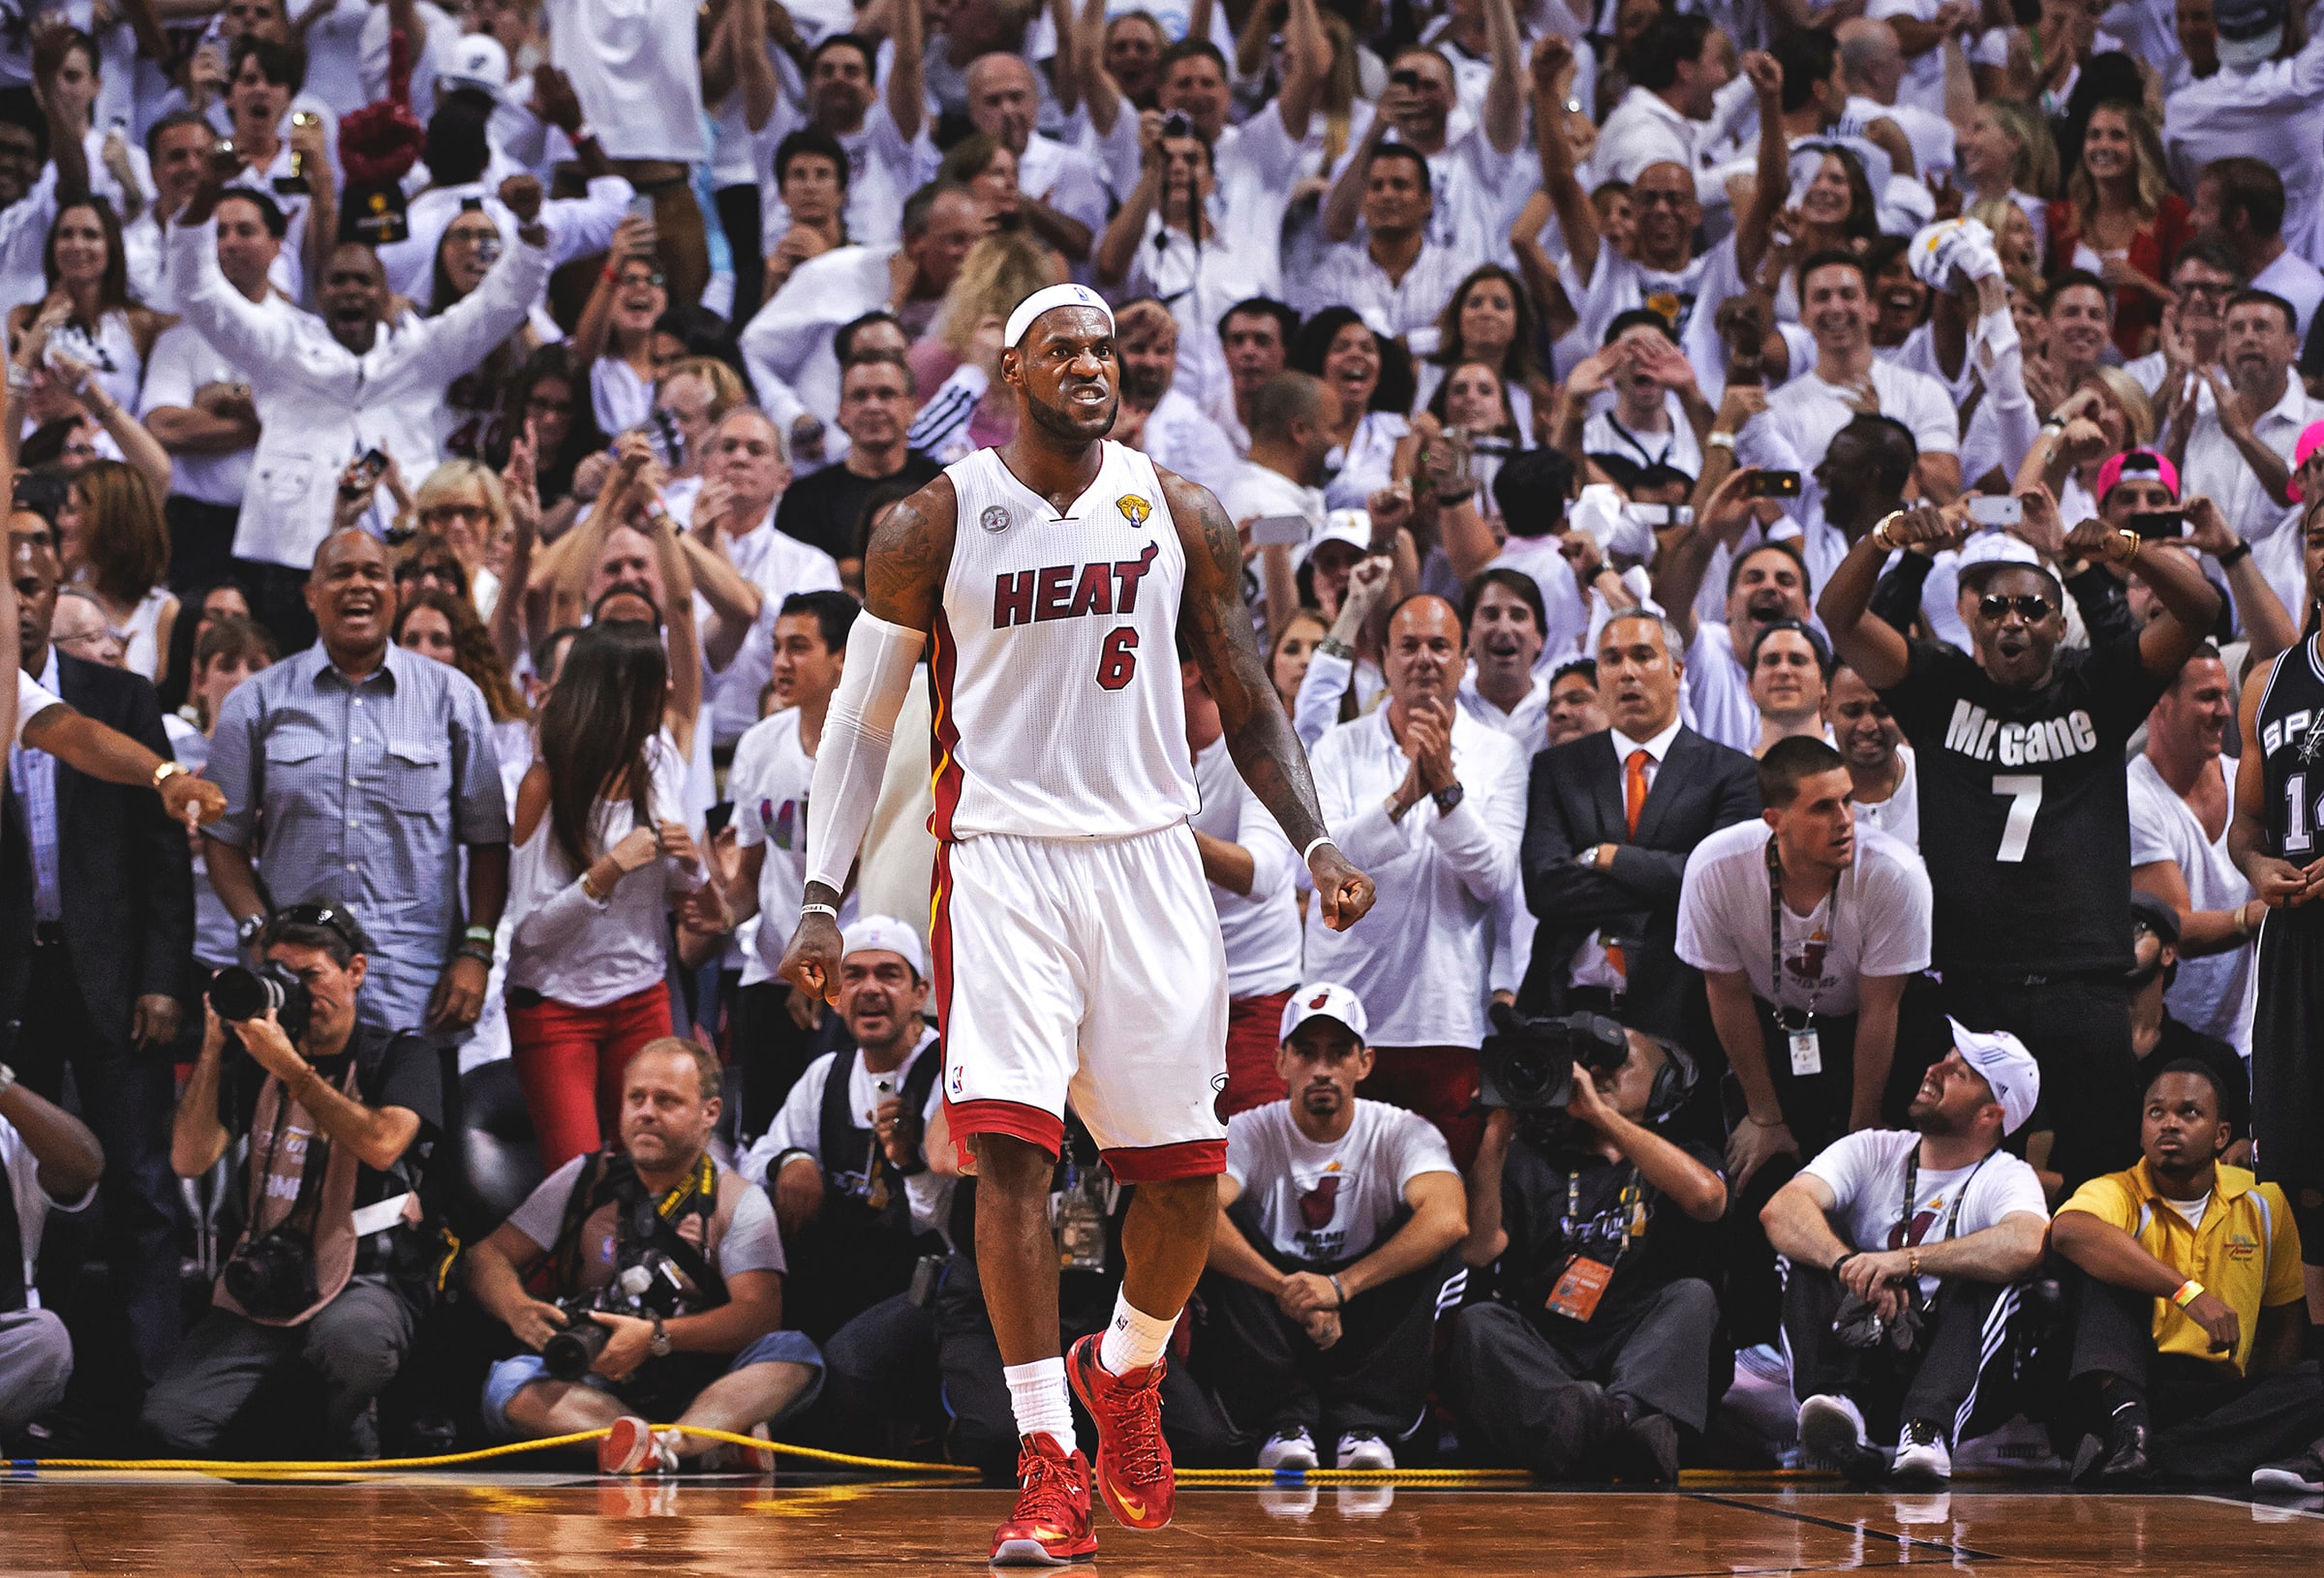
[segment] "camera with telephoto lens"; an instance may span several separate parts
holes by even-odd
[[[1494,1030],[1485,1039],[1480,1052],[1480,1101],[1483,1106],[1524,1111],[1561,1111],[1567,1108],[1577,1067],[1589,1075],[1620,1068],[1630,1053],[1627,1035],[1621,1023],[1603,1015],[1581,1014],[1559,1017],[1527,1016],[1508,1004],[1495,1004],[1488,1014]]]
[[[286,967],[269,959],[256,968],[230,965],[216,972],[207,988],[208,1001],[221,1019],[235,1023],[261,1018],[271,1009],[286,1036],[295,1045],[302,1039],[311,1019],[313,1002],[306,985]]]
[[[575,1382],[587,1375],[612,1336],[611,1328],[590,1318],[593,1312],[651,1320],[657,1317],[666,1320],[681,1313],[688,1286],[676,1263],[662,1252],[650,1249],[593,1295],[578,1295],[556,1302],[566,1323],[542,1346],[541,1358],[551,1379]]]
[[[259,1320],[287,1320],[313,1306],[320,1298],[313,1244],[307,1233],[283,1225],[255,1237],[241,1247],[224,1265],[222,1275],[227,1290],[247,1315]]]

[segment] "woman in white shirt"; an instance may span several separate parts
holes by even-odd
[[[1299,330],[1286,357],[1289,368],[1320,377],[1337,392],[1341,402],[1333,459],[1327,459],[1326,503],[1331,509],[1365,509],[1370,494],[1391,484],[1397,443],[1410,430],[1402,411],[1409,408],[1411,391],[1410,365],[1401,347],[1382,340],[1352,308],[1333,306],[1314,314]]]
[[[101,201],[83,201],[61,207],[49,230],[44,253],[44,272],[48,293],[40,302],[25,302],[11,311],[6,324],[12,342],[37,330],[44,338],[44,346],[89,368],[91,377],[126,410],[138,410],[145,361],[168,320],[131,297],[120,225],[110,206]]]
[[[572,641],[541,716],[537,757],[518,791],[509,907],[513,927],[506,991],[513,1058],[547,1168],[596,1149],[614,1127],[624,1066],[646,1042],[673,1033],[666,976],[665,916],[673,901],[716,893],[685,819],[687,763],[661,733],[669,670],[657,633],[643,622],[609,621],[591,626]]]
[[[66,580],[88,592],[100,605],[111,629],[125,646],[124,666],[153,682],[163,681],[179,601],[165,586],[169,558],[168,534],[160,509],[146,479],[121,461],[92,460],[69,485],[56,520],[60,563]]]
[[[597,427],[614,436],[644,423],[651,416],[655,385],[654,342],[656,325],[670,304],[665,279],[649,224],[632,214],[618,225],[609,251],[609,258],[581,313],[572,339],[574,363],[589,366],[591,392]]]

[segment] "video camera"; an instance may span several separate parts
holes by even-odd
[[[1619,1068],[1630,1054],[1627,1035],[1621,1023],[1603,1015],[1581,1014],[1559,1017],[1527,1016],[1508,1004],[1495,1004],[1488,1013],[1494,1030],[1485,1039],[1480,1052],[1480,1101],[1483,1106],[1523,1111],[1562,1111],[1568,1107],[1576,1067],[1591,1075]]]
[[[230,965],[216,972],[207,988],[208,1001],[221,1019],[235,1023],[260,1018],[271,1009],[280,1027],[294,1045],[301,1041],[311,1020],[312,1001],[306,985],[285,966],[267,959],[256,968]]]
[[[681,1313],[688,1285],[675,1261],[658,1250],[649,1250],[593,1295],[580,1295],[557,1301],[566,1324],[551,1336],[540,1351],[549,1378],[564,1381],[577,1381],[587,1375],[612,1336],[611,1328],[589,1318],[593,1312],[645,1319],[668,1319]]]

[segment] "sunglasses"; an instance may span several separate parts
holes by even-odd
[[[661,288],[666,283],[664,274],[657,270],[647,273],[627,273],[622,276],[619,282],[623,288],[634,288],[642,285]]]
[[[1977,606],[1980,617],[1990,622],[1999,622],[2013,609],[2027,623],[2035,622],[2047,618],[2054,612],[2053,605],[2044,597],[2034,594],[2021,594],[2013,597],[1987,593],[1979,598]]]
[[[353,915],[341,907],[303,902],[276,912],[269,929],[284,926],[321,927],[331,930],[357,953],[368,953],[368,942]]]

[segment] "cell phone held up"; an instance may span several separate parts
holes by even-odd
[[[1742,492],[1746,499],[1792,499],[1801,496],[1802,474],[1797,470],[1764,470],[1754,472],[1745,480]]]
[[[2178,538],[2186,533],[2185,511],[2175,509],[2133,513],[2128,518],[2129,529],[2142,540],[2158,540]]]
[[[2023,520],[2023,505],[2017,498],[2004,496],[1976,496],[1967,500],[1968,516],[1979,529],[1998,529],[2021,525]]]

